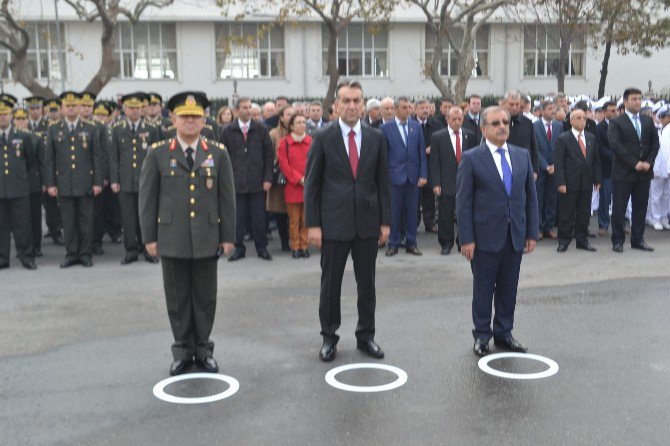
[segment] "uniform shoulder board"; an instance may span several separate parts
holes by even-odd
[[[205,137],[201,137],[207,145],[211,147],[215,147],[223,151],[227,150],[226,149],[225,145],[215,140],[209,139]]]
[[[111,124],[112,129],[113,128],[115,128],[123,124],[123,121],[117,121]]]
[[[206,122],[204,125],[204,128],[209,128],[207,129],[213,130],[213,129],[212,125]]]
[[[150,148],[154,150],[166,145],[166,143],[169,141],[166,139],[159,141],[152,144],[151,144]]]
[[[145,120],[144,123],[144,125],[149,126],[147,127],[153,128],[157,127],[157,123],[152,121]]]

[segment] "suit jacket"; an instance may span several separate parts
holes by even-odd
[[[456,196],[456,181],[458,166],[456,158],[455,149],[452,144],[448,127],[435,132],[432,136],[431,141],[430,176],[431,180],[431,189],[439,185],[442,189],[442,194],[449,196]],[[481,144],[472,133],[461,127],[462,133],[461,149],[463,153],[468,150]]]
[[[381,225],[390,225],[391,218],[390,203],[390,190],[386,140],[381,131],[362,125],[360,156],[356,179],[353,175],[339,122],[335,121],[313,135],[313,142],[308,154],[305,184],[305,218],[307,227],[321,227],[324,240],[349,241],[357,236],[364,239],[375,238],[379,236]]]
[[[407,122],[407,146],[405,143],[395,120],[382,125],[380,128],[386,138],[388,153],[388,163],[390,182],[393,185],[400,186],[408,183],[417,185],[419,178],[423,178],[427,179],[428,175],[427,163],[423,133],[420,124],[416,121],[409,119]]]
[[[640,114],[641,140],[637,135],[634,124],[625,112],[616,118],[610,121],[607,134],[610,145],[614,153],[612,176],[612,181],[633,181],[637,178],[644,179],[653,179],[653,165],[659,149],[659,140],[658,133],[651,118]],[[645,172],[637,172],[634,167],[640,160],[650,163],[652,168]]]
[[[596,142],[600,156],[602,175],[603,180],[611,178],[613,158],[614,158],[614,153],[609,144],[608,133],[609,123],[604,119],[603,121],[597,124],[596,131]]]
[[[235,189],[237,193],[259,193],[263,191],[262,182],[272,182],[275,152],[269,132],[262,124],[251,120],[249,127],[246,142],[237,120],[235,120],[223,129],[220,141],[226,146],[232,163],[235,182]]]
[[[456,213],[459,224],[459,236],[461,245],[474,242],[476,251],[499,252],[504,249],[508,228],[510,229],[514,248],[518,253],[524,249],[526,239],[538,240],[539,236],[539,219],[537,198],[532,166],[528,150],[508,144],[513,178],[511,194],[508,196],[492,155],[484,141],[478,147],[464,152],[459,167],[457,179]]]
[[[159,140],[158,130],[154,126],[150,125],[142,118],[139,123],[137,131],[134,136],[131,128],[126,119],[112,125],[112,138],[110,146],[110,179],[111,183],[119,183],[122,192],[138,193],[141,169],[148,150],[151,145]]]
[[[553,120],[551,122],[551,130],[552,134],[551,141],[549,141],[543,119],[539,119],[533,123],[538,149],[538,157],[539,171],[546,171],[548,166],[554,164],[554,148],[559,136],[564,132],[563,126],[560,122]]]
[[[466,129],[474,135],[477,146],[481,143],[482,139],[482,134],[480,125],[474,120],[470,117],[469,113],[465,113],[463,122],[462,127]],[[481,113],[478,118],[481,120]]]
[[[33,137],[33,135],[23,131],[18,130],[13,126],[11,126],[8,133],[8,137],[5,145],[0,146],[0,154],[2,152],[3,166],[0,170],[0,199],[7,199],[24,198],[28,197],[31,192],[31,182],[30,177],[38,163]]]
[[[139,199],[140,221],[143,243],[157,242],[159,253],[168,257],[190,259],[213,258],[216,254],[220,243],[235,241],[235,193],[231,163],[225,147],[215,141],[208,141],[201,138],[198,143],[193,171],[189,167],[183,151],[175,138],[152,144],[141,169]]]
[[[583,155],[577,140],[571,130],[561,134],[556,143],[554,156],[555,176],[557,187],[565,185],[568,193],[572,192],[591,191],[594,184],[602,184],[602,175],[599,152],[596,145],[595,136],[588,132],[584,131],[586,150],[586,159]]]
[[[507,143],[523,148],[527,149],[530,153],[534,173],[539,173],[539,161],[536,137],[532,121],[520,113],[518,115],[512,116],[510,126],[510,132]]]

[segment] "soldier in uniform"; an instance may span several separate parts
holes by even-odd
[[[64,245],[62,234],[62,222],[59,204],[57,197],[51,197],[46,191],[43,195],[43,202],[45,214],[45,218],[48,231],[45,237],[49,237],[53,239],[54,244],[60,246]],[[45,150],[47,145],[48,127],[54,123],[60,121],[60,116],[61,104],[60,99],[56,98],[45,102],[43,109],[47,109],[44,118],[45,124],[44,131],[40,133]],[[28,109],[32,112],[32,109]]]
[[[149,146],[158,141],[158,132],[154,126],[147,124],[146,120],[140,116],[144,96],[142,92],[122,96],[122,102],[126,118],[112,125],[112,132],[110,156],[111,176],[111,188],[114,193],[118,194],[121,210],[125,256],[120,264],[124,265],[137,261],[139,253],[143,251],[146,260],[151,263],[158,263],[158,258],[149,254],[144,250],[140,229],[138,209],[139,185],[141,169]]]
[[[215,315],[217,287],[217,258],[220,253],[228,254],[232,251],[235,237],[235,194],[231,161],[224,145],[202,137],[205,109],[208,103],[206,96],[198,92],[183,92],[172,97],[168,102],[168,108],[173,111],[177,137],[154,144],[145,159],[140,180],[140,220],[147,251],[152,255],[161,255],[164,286],[168,312],[175,342],[172,346],[173,362],[170,369],[170,375],[182,374],[194,359],[207,372],[218,373],[218,365],[212,356],[214,345],[209,339]]]
[[[49,127],[45,160],[44,181],[50,196],[59,197],[66,247],[66,257],[60,266],[66,268],[79,263],[86,267],[92,266],[93,220],[93,198],[101,193],[103,181],[103,156],[101,152],[100,139],[96,126],[80,118],[79,113],[79,94],[71,91],[66,91],[60,95],[64,117]]]
[[[30,218],[32,233],[32,245],[34,257],[42,257],[41,245],[42,237],[42,195],[45,190],[42,179],[42,174],[44,163],[45,148],[41,136],[38,136],[37,132],[30,130],[29,119],[29,111],[23,108],[19,108],[14,113],[14,125],[16,129],[30,134],[31,140],[35,155],[36,162],[32,166],[28,174],[30,189]]]
[[[17,129],[11,125],[13,108],[16,103],[16,98],[4,93],[0,98],[0,151],[2,159],[2,167],[0,171],[0,269],[8,268],[9,264],[11,244],[11,233],[13,233],[18,256],[24,268],[32,270],[36,269],[32,248],[32,233],[30,223],[30,186],[28,178],[33,167],[37,162],[30,135]]]
[[[218,141],[219,139],[220,133],[218,124],[208,116],[204,116],[204,122],[202,131],[201,135],[211,141]],[[164,131],[162,137],[166,139],[169,138],[174,138],[176,134],[176,128],[174,124],[174,116],[172,119],[173,124],[167,127]],[[196,92],[201,95],[206,96],[205,92]]]
[[[162,112],[162,98],[158,93],[151,92],[147,93],[148,99],[148,104],[146,113],[146,122],[156,127],[159,133],[159,140],[165,139],[165,135],[167,134],[167,129],[173,125],[168,118],[163,117]]]
[[[93,111],[95,103],[96,95],[88,91],[80,92],[80,118],[86,122],[95,126],[98,132],[103,160],[103,189],[109,187],[109,140],[107,137],[107,128],[100,122],[93,119]],[[102,241],[104,234],[104,217],[103,194],[94,197],[94,222],[93,245],[93,254],[101,256],[104,252],[102,246]]]

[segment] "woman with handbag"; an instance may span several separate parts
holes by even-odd
[[[307,128],[305,115],[295,114],[289,119],[287,127],[288,133],[280,142],[277,149],[279,163],[281,170],[287,181],[284,191],[288,213],[290,242],[293,258],[309,257],[307,231],[305,224],[304,205],[304,184],[307,156],[311,143],[311,138],[306,132]]]
[[[267,212],[273,213],[277,224],[277,228],[281,242],[282,251],[289,251],[288,219],[286,203],[284,197],[284,191],[286,180],[280,170],[277,158],[277,152],[279,141],[288,134],[287,126],[290,118],[294,112],[293,108],[289,104],[280,108],[278,114],[279,118],[277,127],[269,131],[275,150],[275,161],[273,179],[273,185],[267,195],[266,206]]]

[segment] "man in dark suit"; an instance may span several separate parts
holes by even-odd
[[[527,150],[507,143],[509,133],[510,115],[500,107],[489,107],[481,114],[482,130],[485,140],[481,145],[464,153],[458,170],[456,206],[462,255],[471,263],[473,275],[473,293],[474,351],[479,357],[489,353],[489,339],[493,335],[495,345],[506,350],[525,352],[526,348],[512,336],[518,281],[523,250],[530,254],[535,248],[539,229],[536,191],[531,160]],[[495,304],[495,316],[491,330],[492,300]]]
[[[431,138],[430,176],[432,191],[439,198],[438,227],[438,241],[441,247],[441,255],[449,255],[454,244],[455,238],[454,223],[456,200],[456,181],[458,166],[462,158],[462,153],[479,144],[474,135],[470,133],[462,127],[463,119],[463,113],[460,107],[452,107],[448,112],[448,126],[434,133]]]
[[[341,285],[347,259],[351,251],[357,284],[359,317],[356,330],[357,348],[376,358],[384,358],[383,350],[374,342],[376,297],[375,286],[375,264],[379,245],[386,242],[390,231],[391,212],[390,207],[390,190],[386,142],[382,132],[361,124],[360,118],[363,105],[363,91],[359,82],[342,82],[336,90],[336,105],[340,119],[315,134],[308,156],[305,185],[305,214],[309,243],[322,249],[321,256],[322,271],[319,312],[323,342],[319,355],[322,361],[332,361],[335,357],[339,337],[336,333],[341,321],[340,306]]]
[[[477,145],[481,142],[482,134],[480,124],[481,101],[481,97],[477,95],[471,95],[468,100],[468,113],[464,115],[463,128],[473,134]]]
[[[380,128],[385,136],[388,146],[389,179],[391,184],[391,205],[392,219],[389,246],[385,256],[392,256],[398,253],[398,248],[401,243],[403,222],[405,222],[405,240],[406,252],[415,255],[422,255],[421,251],[417,247],[417,239],[419,190],[426,184],[428,173],[424,139],[421,127],[417,121],[409,119],[410,113],[410,102],[408,98],[402,97],[396,100],[395,119],[382,125]]]
[[[365,108],[366,108],[366,115],[363,120],[363,124],[368,125],[375,128],[379,128],[382,123],[381,116],[381,100],[374,98],[372,98],[367,101]]]
[[[614,154],[609,144],[609,140],[607,134],[610,121],[616,118],[617,114],[616,103],[608,100],[603,106],[605,117],[596,127],[596,143],[598,147],[601,162],[602,180],[599,196],[598,218],[599,228],[598,234],[603,237],[606,236],[610,225],[610,208],[612,200],[612,183],[611,179],[612,165]]]
[[[584,131],[588,132],[594,135],[596,134],[596,127],[597,125],[595,121],[589,118],[587,118],[585,130]],[[574,106],[573,110],[579,109],[587,113],[589,109],[588,101],[582,100],[577,102]],[[571,113],[568,113],[563,123],[564,131],[568,132],[567,131],[571,129],[571,122],[570,117]]]
[[[582,249],[588,251],[597,251],[588,241],[588,229],[590,214],[592,193],[593,189],[599,190],[602,180],[602,174],[599,154],[594,135],[585,131],[586,115],[581,109],[575,109],[571,114],[571,130],[563,133],[557,140],[554,154],[556,185],[559,193],[558,202],[559,215],[558,234],[558,252],[566,252],[574,234],[577,249]]]
[[[654,162],[659,149],[659,136],[652,119],[639,113],[642,96],[641,91],[635,88],[627,88],[623,95],[625,112],[615,119],[611,120],[608,129],[608,139],[614,154],[612,173],[613,192],[612,233],[613,250],[619,253],[623,252],[623,244],[625,240],[624,224],[626,208],[630,198],[632,202],[631,233],[631,247],[645,251],[654,251],[644,240],[645,221]]]
[[[419,213],[417,223],[420,223],[420,217],[423,216],[423,220],[426,232],[437,233],[435,197],[431,187],[430,168],[428,169],[428,181],[426,185],[420,189],[419,208]],[[430,142],[432,134],[438,130],[440,130],[429,116],[430,110],[430,102],[425,99],[420,99],[415,102],[415,109],[416,113],[415,120],[420,124],[426,148],[426,155],[428,166],[430,166]]]
[[[205,141],[201,135],[205,123],[204,114],[209,100],[200,92],[182,92],[172,97],[168,102],[176,128],[176,137],[153,144],[147,154],[141,170],[139,199],[141,233],[149,255],[162,257],[162,269],[167,308],[174,339],[172,347],[173,361],[170,368],[170,375],[182,374],[194,359],[206,372],[218,373],[218,366],[213,357],[214,344],[209,338],[215,317],[217,293],[217,260],[220,253],[227,254],[232,251],[235,232],[235,192],[230,158],[224,146],[215,141]]]
[[[534,173],[536,178],[539,171],[539,161],[536,137],[532,121],[524,116],[521,109],[521,95],[515,91],[510,91],[505,94],[504,107],[511,116],[511,121],[509,135],[507,142],[513,145],[527,149],[530,153]]]
[[[553,229],[556,222],[557,208],[557,192],[555,180],[554,149],[557,139],[563,132],[563,127],[561,123],[553,119],[555,111],[555,104],[550,99],[542,102],[541,107],[542,117],[533,123],[538,149],[539,170],[536,184],[538,199],[538,205],[540,225],[540,239],[544,236],[553,239],[558,238]]]

